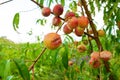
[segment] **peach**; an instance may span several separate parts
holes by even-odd
[[[101,64],[100,59],[96,60],[94,58],[90,58],[89,63],[93,68],[99,68]]]
[[[104,60],[104,61],[108,61],[112,56],[112,53],[109,51],[105,50],[105,51],[100,52],[100,58]]]
[[[62,41],[60,35],[56,33],[47,33],[49,34],[45,35],[43,42],[45,46],[49,49],[53,49],[52,50],[57,48],[61,45]]]
[[[72,61],[68,61],[68,65],[71,66],[72,66],[74,62]]]
[[[82,28],[86,28],[88,26],[89,22],[88,18],[84,16],[80,16],[82,17],[78,17],[78,26],[80,26]]]
[[[58,4],[54,6],[53,11],[54,15],[58,16],[62,14],[63,12],[63,6],[60,4]]]
[[[101,29],[99,30],[98,31],[98,36],[102,37],[103,36],[105,35],[105,31]]]
[[[60,26],[61,22],[61,19],[59,17],[55,16],[52,21],[52,24],[55,26]]]
[[[76,17],[72,17],[72,18],[68,20],[68,26],[72,29],[73,29],[78,26],[78,19]]]
[[[90,58],[95,58],[93,59],[98,60],[100,57],[100,53],[98,52],[94,52],[96,51],[92,52],[90,56],[92,57]]]
[[[63,31],[65,34],[69,34],[74,30],[72,29],[66,24],[65,26],[64,24]]]
[[[79,45],[77,47],[78,52],[85,52],[86,50],[86,46],[83,44]]]
[[[67,21],[73,17],[75,17],[75,13],[73,12],[66,12],[65,17],[65,21]]]
[[[78,26],[75,28],[75,34],[78,36],[82,36],[84,33],[84,29]]]
[[[49,16],[51,12],[51,11],[49,7],[46,7],[42,8],[42,15],[45,17]]]

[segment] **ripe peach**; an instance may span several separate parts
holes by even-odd
[[[79,45],[77,47],[78,52],[81,52],[79,53],[84,52],[86,51],[86,46],[83,44]]]
[[[100,52],[100,58],[104,60],[104,61],[108,61],[112,56],[112,53],[109,51],[105,51],[107,50]]]
[[[45,35],[43,42],[47,48],[51,49],[55,49],[59,47],[61,45],[62,41],[60,35],[56,33],[47,33],[49,34]]]
[[[75,17],[75,13],[73,12],[66,12],[65,17],[65,21],[67,21],[73,17]]]
[[[100,29],[99,31],[98,29],[98,36],[102,37],[103,36],[105,35],[105,31]]]
[[[99,68],[101,64],[100,59],[97,60],[93,58],[92,57],[89,61],[89,64],[94,68]]]
[[[88,26],[89,22],[88,18],[84,16],[80,16],[82,17],[78,17],[78,26],[80,26],[82,28],[86,28]]]
[[[60,4],[56,4],[58,5],[55,5],[53,9],[53,13],[57,16],[61,15],[63,12],[63,6]]]
[[[78,19],[76,17],[72,17],[72,18],[68,20],[68,26],[72,29],[73,29],[78,26]]]
[[[84,33],[84,29],[78,26],[75,28],[75,34],[78,36],[82,36]]]
[[[72,29],[66,24],[65,26],[64,24],[63,31],[65,34],[69,34],[74,30]]]
[[[49,7],[45,7],[43,8],[42,9],[42,15],[46,17],[50,15],[51,11]]]
[[[59,17],[55,16],[52,21],[52,24],[55,26],[60,26],[61,22],[61,19]]]
[[[98,60],[100,57],[100,53],[98,52],[92,52],[90,56],[92,56],[90,57],[96,60]]]
[[[71,66],[72,66],[74,62],[72,61],[68,61],[68,65]]]

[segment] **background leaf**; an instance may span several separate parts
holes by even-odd
[[[28,69],[23,60],[17,59],[15,59],[13,60],[17,67],[21,76],[24,80],[30,80],[30,75]]]

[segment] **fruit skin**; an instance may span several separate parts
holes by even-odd
[[[112,55],[113,54],[109,51],[105,50],[105,51],[100,52],[100,58],[105,61],[107,61],[111,59]]]
[[[98,36],[103,37],[105,35],[105,31],[100,29],[99,31],[98,29]]]
[[[82,28],[86,28],[88,26],[89,22],[88,18],[84,16],[80,16],[79,18],[78,16],[78,26],[80,26]]]
[[[74,62],[72,61],[68,61],[68,65],[71,66],[72,66]]]
[[[86,51],[86,46],[83,44],[79,45],[77,47],[78,52],[82,52],[81,53]]]
[[[58,4],[54,6],[53,11],[54,15],[58,16],[62,14],[63,12],[63,6],[60,4]]]
[[[56,15],[53,19],[52,24],[55,26],[60,26],[61,22],[61,19],[58,17]]]
[[[94,68],[99,68],[101,64],[100,57],[100,53],[98,52],[92,52],[90,56],[91,57],[89,61],[89,64]]]
[[[78,37],[83,35],[84,33],[84,29],[78,26],[75,28],[75,33],[77,37],[78,35]]]
[[[49,49],[53,49],[51,50],[58,48],[62,43],[62,41],[60,35],[56,33],[47,33],[49,34],[45,35],[43,42],[45,46]]]
[[[50,15],[51,11],[49,7],[46,7],[42,8],[42,14],[44,17],[48,17]]]
[[[89,61],[89,64],[94,68],[99,68],[101,65],[101,63],[99,59],[97,60],[96,60],[93,58],[92,57]]]
[[[73,18],[69,19],[67,23],[70,28],[73,29],[77,27],[78,25],[78,19],[75,17],[71,17]]]
[[[70,34],[73,30],[66,24],[65,26],[64,24],[63,31],[65,34]]]
[[[75,13],[73,12],[66,12],[65,17],[65,21],[67,21],[73,17],[75,17]]]

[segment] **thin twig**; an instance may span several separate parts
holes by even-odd
[[[2,5],[9,2],[13,1],[14,0],[10,0],[0,3],[0,5]]]
[[[35,60],[34,63],[30,66],[28,70],[30,71],[30,69],[31,71],[38,60],[39,60],[42,55],[46,50],[48,48],[43,48],[42,52],[41,52]]]
[[[86,32],[83,33],[89,37],[93,38],[94,40],[95,37],[91,35]]]

